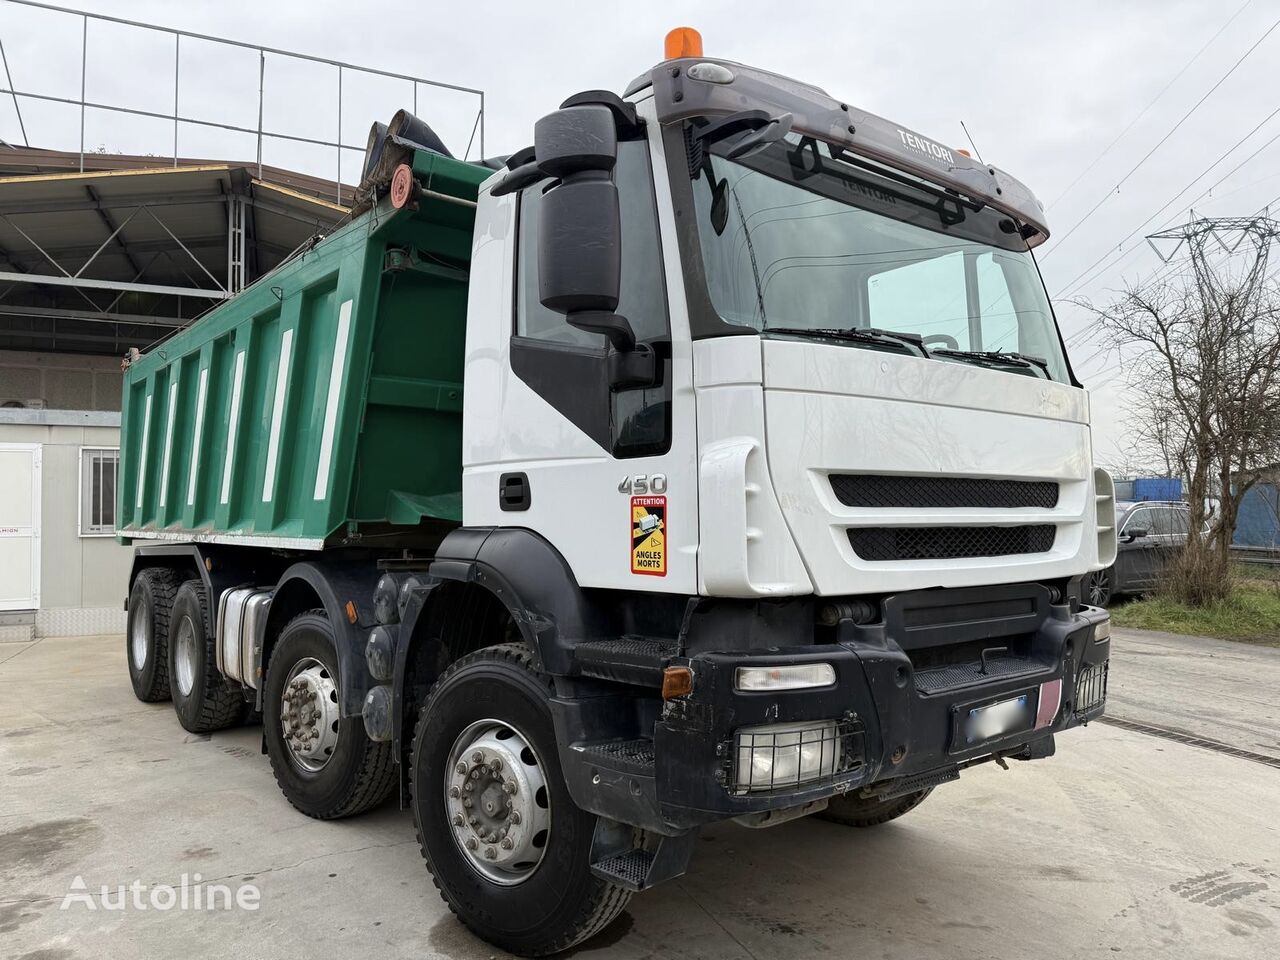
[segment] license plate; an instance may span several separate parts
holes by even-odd
[[[1034,709],[1030,694],[1023,694],[1016,697],[969,709],[963,721],[963,734],[967,745],[975,745],[1013,732],[1031,729],[1034,718]]]

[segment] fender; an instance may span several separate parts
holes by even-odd
[[[286,592],[290,583],[302,582],[308,585],[319,598],[332,627],[337,655],[340,717],[360,716],[365,696],[375,681],[368,669],[364,649],[368,632],[375,624],[372,597],[380,573],[374,560],[358,564],[348,561],[337,563],[318,560],[293,563],[280,577],[275,588],[277,598]],[[267,616],[262,627],[263,635],[256,638],[267,651],[268,631],[276,626],[283,627],[276,617]],[[355,623],[350,620],[347,610],[348,603],[352,604],[356,613]],[[259,701],[262,696],[263,683],[259,690]]]
[[[562,556],[549,541],[533,531],[521,528],[463,528],[451,532],[443,541],[428,571],[437,579],[475,583],[487,589],[504,604],[525,639],[534,650],[542,670],[553,675],[566,676],[572,673],[572,649],[579,641],[606,638],[612,634],[601,610],[588,599]]]

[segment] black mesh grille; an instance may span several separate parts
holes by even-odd
[[[1035,507],[1047,509],[1058,505],[1059,485],[1053,482],[945,477],[923,477],[851,474],[834,474],[829,478],[836,497],[845,506],[880,508],[908,507],[957,508],[1002,508]]]
[[[848,530],[849,542],[860,559],[876,562],[923,559],[942,559],[988,557],[1047,552],[1053,545],[1057,528],[1050,524],[1011,526],[890,527],[854,528]]]

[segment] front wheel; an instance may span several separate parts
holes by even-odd
[[[604,929],[625,907],[631,892],[594,876],[589,866],[596,817],[575,807],[563,778],[549,704],[553,691],[549,678],[537,671],[524,644],[504,644],[475,652],[450,666],[435,685],[421,711],[415,732],[411,764],[412,804],[419,842],[437,887],[454,914],[479,937],[521,956],[541,956],[565,950]]]
[[[873,798],[864,799],[848,794],[831,798],[826,809],[816,814],[818,818],[853,827],[868,827],[882,824],[898,818],[915,808],[932,792],[932,787],[920,791],[884,800]]]
[[[1113,568],[1109,567],[1102,570],[1092,572],[1087,577],[1085,587],[1087,604],[1097,607],[1106,607],[1109,603],[1113,593]]]

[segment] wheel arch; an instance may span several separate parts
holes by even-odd
[[[273,650],[285,626],[299,614],[315,608],[323,609],[332,629],[337,660],[340,710],[340,717],[360,716],[364,698],[374,681],[365,660],[364,647],[368,631],[374,626],[372,597],[379,573],[375,561],[365,563],[305,561],[292,564],[279,576],[268,612],[256,641],[262,647],[261,670],[257,706],[261,709],[265,677]]]

